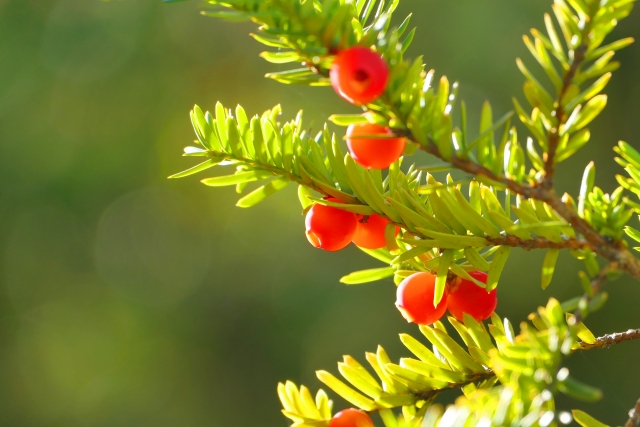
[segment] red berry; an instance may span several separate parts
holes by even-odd
[[[434,299],[436,276],[426,272],[419,272],[408,277],[401,282],[397,289],[397,300],[396,305],[408,322],[426,325],[431,324],[439,320],[445,314],[447,307],[448,292],[445,288],[442,299],[438,305],[434,308]]]
[[[360,247],[368,249],[378,249],[386,246],[385,233],[385,229],[389,221],[381,216],[375,214],[364,216],[358,220],[357,228],[353,239],[353,243]],[[399,227],[396,227],[396,236],[399,231]]]
[[[380,97],[385,90],[387,85],[389,74],[388,66],[381,56],[367,48],[361,47],[353,47],[338,53],[330,69],[330,80],[335,91],[346,100],[357,105],[367,104],[373,102]]]
[[[365,413],[361,411],[354,409],[346,409],[335,414],[332,419],[330,423],[330,427],[374,427],[372,419]]]
[[[393,132],[389,129],[381,125],[368,123],[350,125],[347,130],[347,145],[354,160],[365,168],[383,169],[387,168],[401,156],[405,147],[405,138],[399,137],[393,137]],[[358,137],[358,136],[374,135],[387,136],[382,138],[374,138]]]
[[[448,304],[449,312],[458,320],[463,321],[464,313],[471,315],[475,320],[480,321],[489,318],[494,311],[497,305],[496,289],[490,292],[471,281],[458,277],[451,283]],[[487,283],[487,274],[480,271],[474,271],[469,274],[475,279],[483,283]]]
[[[358,222],[354,213],[346,211],[333,207],[316,204],[307,213],[305,221],[307,238],[313,246],[329,251],[337,251],[344,248],[349,245],[355,233]],[[326,199],[334,202],[339,200],[333,198]]]

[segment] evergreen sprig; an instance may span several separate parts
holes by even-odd
[[[492,112],[489,104],[484,107],[479,138],[471,141],[467,134],[466,107],[461,105],[461,122],[459,128],[453,128],[452,114],[457,101],[457,84],[450,85],[446,77],[441,77],[437,92],[434,87],[434,71],[425,72],[421,58],[411,61],[403,59],[403,54],[414,36],[399,41],[408,26],[407,18],[398,28],[390,29],[390,19],[398,1],[393,1],[385,8],[385,2],[332,0],[320,1],[224,1],[210,0],[209,3],[231,8],[234,12],[217,12],[215,16],[251,19],[259,23],[261,32],[274,35],[292,50],[309,37],[326,47],[326,56],[304,56],[303,64],[319,76],[326,76],[336,49],[357,45],[374,46],[392,67],[387,92],[376,103],[365,106],[373,115],[413,141],[422,149],[489,184],[548,204],[586,240],[593,251],[610,261],[617,260],[621,268],[640,279],[640,263],[631,255],[622,241],[609,242],[611,235],[601,233],[569,203],[554,193],[552,182],[555,163],[569,157],[588,141],[590,134],[585,128],[606,106],[606,96],[597,94],[604,88],[617,63],[609,61],[616,51],[630,44],[633,40],[628,38],[602,46],[603,41],[619,20],[625,18],[631,11],[634,1],[624,0],[566,2],[562,0],[554,2],[554,13],[565,40],[563,44],[549,15],[544,16],[548,36],[533,30],[534,42],[524,39],[556,87],[558,95],[555,100],[519,59],[518,64],[526,78],[525,95],[534,108],[529,116],[514,98],[514,103],[519,117],[544,151],[541,157],[532,140],[527,140],[526,151],[533,167],[527,173],[524,150],[514,127],[507,131],[497,146],[493,143]],[[350,24],[337,29],[337,22],[366,22],[371,16],[379,31],[375,42],[351,36]],[[290,22],[312,19],[316,33],[305,32]],[[600,72],[607,76],[581,92],[580,85],[600,76]],[[559,72],[547,53],[552,53],[561,66]],[[339,116],[338,124],[348,124],[349,116]],[[618,219],[627,218],[628,214],[624,212]],[[330,32],[336,32],[336,37],[328,37]],[[620,236],[619,229],[611,233]]]
[[[582,323],[567,324],[565,311],[556,300],[552,299],[529,318],[533,324],[522,324],[520,335],[515,335],[510,322],[494,314],[488,327],[467,315],[462,323],[449,316],[449,322],[465,345],[466,350],[454,340],[440,321],[430,327],[421,325],[420,330],[433,347],[433,352],[418,340],[406,334],[401,334],[400,339],[414,357],[400,359],[398,364],[392,363],[385,350],[380,346],[375,353],[366,353],[366,359],[377,378],[353,357],[345,355],[343,362],[338,363],[338,369],[344,381],[326,371],[317,371],[319,380],[350,403],[366,412],[378,412],[386,427],[430,425],[434,426],[445,425],[452,413],[461,418],[460,425],[529,425],[537,420],[543,425],[550,425],[556,416],[553,393],[560,392],[581,400],[592,401],[599,399],[601,392],[570,377],[568,369],[561,366],[562,359],[576,350],[596,345],[597,339]],[[295,422],[294,426],[328,425],[331,416],[321,419],[308,417],[311,400],[308,396],[306,405],[298,405],[298,412],[292,412],[292,401],[297,389],[289,382],[286,393],[283,385],[279,384],[279,395],[285,408],[284,413]],[[439,406],[432,405],[436,395],[450,388],[461,388],[465,397],[443,415]],[[398,420],[391,409],[402,406],[402,417]],[[303,385],[299,394],[308,393]],[[550,418],[546,424],[541,421],[543,417]],[[493,387],[498,380],[502,386]],[[319,390],[319,396],[324,396],[324,392]]]
[[[559,392],[588,400],[600,398],[600,392],[569,377],[561,361],[573,351],[596,348],[640,337],[636,330],[597,339],[582,323],[588,314],[600,308],[608,298],[602,284],[626,272],[640,280],[640,261],[630,253],[624,235],[640,243],[640,231],[627,225],[640,206],[625,194],[625,190],[640,196],[640,153],[623,141],[614,149],[628,176],[617,176],[620,187],[608,194],[595,185],[595,164],[587,165],[577,198],[555,193],[553,182],[557,165],[586,145],[591,137],[588,127],[605,107],[608,98],[602,93],[620,63],[612,61],[616,51],[634,42],[629,38],[603,44],[617,22],[630,14],[635,0],[554,0],[553,15],[544,15],[546,33],[533,29],[523,40],[549,82],[543,84],[520,58],[516,62],[525,79],[524,92],[530,111],[514,98],[515,113],[530,137],[511,124],[512,111],[495,120],[491,104],[483,104],[477,135],[469,129],[466,104],[458,99],[458,85],[426,68],[421,58],[411,60],[404,57],[416,31],[409,28],[410,16],[394,27],[391,20],[399,0],[208,0],[213,8],[202,13],[217,18],[255,21],[260,28],[255,40],[274,49],[260,55],[274,64],[296,63],[291,69],[266,75],[280,83],[325,86],[336,54],[349,47],[364,46],[379,53],[391,70],[385,93],[376,101],[363,107],[364,115],[333,115],[328,119],[341,126],[365,122],[384,124],[409,141],[405,156],[420,148],[444,162],[402,170],[403,158],[393,164],[386,175],[360,166],[342,150],[339,138],[325,128],[312,136],[303,127],[301,112],[291,122],[279,123],[280,106],[250,119],[241,106],[232,111],[218,103],[212,115],[196,106],[190,114],[199,146],[185,148],[185,155],[206,158],[201,164],[171,177],[184,177],[217,166],[235,166],[234,173],[202,179],[209,186],[235,185],[239,194],[253,181],[260,185],[237,201],[240,207],[251,207],[295,181],[303,212],[316,202],[363,215],[377,214],[387,219],[386,248],[364,251],[387,266],[352,273],[340,280],[351,285],[392,277],[397,283],[419,270],[437,274],[435,305],[441,300],[447,279],[455,275],[471,281],[470,270],[488,271],[487,290],[495,288],[512,247],[547,250],[542,267],[541,287],[550,285],[560,250],[566,249],[585,263],[585,271],[578,272],[585,294],[561,304],[553,299],[530,317],[516,337],[508,321],[494,315],[488,327],[466,315],[464,322],[449,319],[459,338],[454,338],[441,322],[420,329],[433,349],[406,334],[400,338],[414,356],[393,364],[382,347],[365,356],[378,379],[349,355],[337,367],[346,383],[326,371],[318,371],[319,380],[361,410],[379,413],[386,427],[469,425],[549,426],[570,421],[571,415],[556,410],[552,394]],[[288,382],[277,387],[286,415],[298,426],[321,426],[330,423],[332,403],[322,390],[313,398],[307,388]],[[450,388],[460,388],[465,395],[444,411],[432,402],[436,395]],[[456,169],[467,173],[470,179],[437,181],[431,173]],[[581,411],[573,411],[573,418],[584,427],[604,425]],[[402,407],[402,416],[397,418],[392,409]]]
[[[576,238],[573,229],[548,206],[541,202],[516,196],[512,207],[510,194],[475,181],[468,183],[468,197],[461,192],[463,184],[455,181],[449,176],[446,183],[440,183],[430,174],[411,167],[405,174],[400,168],[400,160],[393,165],[384,180],[379,170],[363,168],[342,150],[335,134],[330,134],[326,127],[313,138],[303,130],[302,113],[298,114],[295,120],[282,124],[275,121],[281,112],[279,106],[250,119],[240,105],[233,112],[218,103],[213,114],[204,112],[197,106],[190,112],[199,147],[187,147],[184,155],[208,157],[206,161],[171,177],[178,178],[201,172],[215,166],[236,165],[235,174],[202,179],[207,186],[224,186],[235,185],[241,193],[250,182],[269,181],[238,200],[239,207],[251,207],[283,188],[292,181],[300,185],[299,194],[303,209],[316,202],[364,215],[379,214],[404,230],[397,239],[390,237],[387,249],[366,252],[391,265],[385,268],[356,272],[342,279],[346,284],[359,284],[395,275],[397,282],[415,271],[445,271],[472,280],[467,272],[473,270],[488,271],[489,277],[486,287],[494,289],[512,247],[550,249],[544,263],[543,288],[550,283],[559,250],[565,248],[581,254],[589,250],[588,244]],[[335,197],[343,203],[326,201],[323,196]],[[439,284],[444,289],[445,274]]]

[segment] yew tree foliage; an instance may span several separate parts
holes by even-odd
[[[534,30],[523,40],[540,69],[530,69],[518,58],[517,65],[524,77],[524,93],[513,98],[514,111],[497,118],[488,102],[482,107],[480,123],[468,124],[466,104],[458,99],[458,85],[426,68],[421,57],[410,59],[404,56],[414,36],[409,17],[397,21],[393,15],[399,0],[208,0],[212,6],[203,15],[230,20],[251,20],[258,25],[255,40],[270,48],[260,55],[270,63],[291,65],[288,70],[266,74],[269,78],[288,85],[329,86],[329,70],[337,52],[357,45],[377,51],[389,65],[390,79],[382,97],[363,107],[363,115],[333,115],[328,119],[339,126],[365,122],[380,123],[408,140],[404,155],[386,171],[361,168],[343,148],[342,135],[331,134],[327,127],[313,135],[304,127],[300,111],[292,121],[282,122],[280,105],[250,118],[241,106],[231,110],[218,103],[212,113],[195,106],[190,115],[197,138],[196,145],[185,148],[184,156],[203,157],[203,162],[171,178],[188,176],[215,167],[235,166],[233,174],[202,179],[204,184],[212,187],[234,185],[241,194],[252,181],[259,184],[236,203],[247,209],[294,182],[304,211],[317,202],[363,215],[377,214],[390,221],[386,235],[386,248],[364,251],[385,265],[379,268],[355,272],[341,279],[348,286],[393,277],[396,284],[415,272],[429,271],[437,275],[436,294],[442,295],[447,279],[456,276],[471,280],[470,270],[488,272],[487,289],[495,289],[512,248],[545,251],[541,287],[550,285],[559,251],[566,250],[585,263],[584,271],[578,272],[585,294],[563,303],[552,299],[521,323],[517,335],[509,321],[494,314],[486,325],[465,314],[464,322],[448,317],[448,326],[441,322],[419,328],[423,338],[400,334],[410,356],[392,362],[381,346],[359,361],[348,355],[337,365],[340,376],[319,370],[317,376],[327,388],[361,410],[378,414],[386,427],[417,426],[522,426],[567,424],[573,419],[584,427],[604,425],[580,411],[567,412],[555,407],[554,394],[561,393],[590,402],[601,398],[600,391],[572,377],[562,361],[574,353],[639,337],[637,330],[595,338],[583,321],[607,301],[601,285],[625,273],[640,280],[640,264],[628,242],[640,242],[640,232],[628,224],[640,210],[640,153],[623,141],[613,149],[624,172],[617,176],[620,187],[608,194],[595,185],[595,164],[587,165],[578,195],[556,194],[553,183],[556,167],[590,142],[589,127],[606,105],[605,89],[619,63],[614,60],[615,52],[633,43],[632,39],[606,40],[618,22],[630,14],[635,0],[553,0],[552,13],[544,15],[544,31]],[[288,382],[277,385],[284,413],[297,426],[328,426],[332,417],[332,402],[322,389],[313,396],[308,388]],[[455,404],[445,408],[432,402],[441,391],[454,388],[462,390]],[[431,154],[438,161],[421,167],[408,163],[417,149]],[[450,176],[439,183],[431,173],[449,170],[461,170],[468,178],[458,182]],[[632,426],[639,418],[632,416],[627,424]]]

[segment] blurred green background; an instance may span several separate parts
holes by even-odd
[[[330,113],[356,111],[338,99],[330,88],[316,89],[283,86],[262,78],[266,71],[283,69],[257,58],[261,48],[247,35],[253,24],[229,24],[200,16],[198,1],[167,5],[157,0],[100,1],[96,0],[0,0],[0,424],[7,426],[286,426],[275,391],[277,382],[289,379],[317,388],[315,369],[332,369],[344,353],[361,357],[382,343],[394,358],[406,355],[396,335],[400,332],[418,333],[416,327],[406,324],[393,306],[395,289],[391,281],[347,288],[337,280],[350,271],[379,266],[353,247],[334,255],[313,249],[306,241],[294,185],[251,210],[236,209],[234,189],[209,189],[197,182],[202,176],[176,181],[165,177],[195,163],[179,155],[194,138],[187,113],[195,102],[210,110],[218,99],[230,107],[241,102],[252,115],[281,102],[288,120],[302,107],[317,129]],[[459,82],[474,121],[483,101],[489,98],[500,116],[510,108],[511,95],[521,96],[522,79],[513,60],[520,55],[533,65],[520,38],[530,27],[542,25],[542,13],[550,9],[550,0],[404,0],[399,16],[412,11],[418,28],[411,55],[424,54],[427,65]],[[611,148],[619,138],[640,146],[640,46],[636,45],[617,55],[624,64],[609,87],[609,109],[594,123],[592,143],[560,169],[560,189],[577,193],[582,170],[590,159],[598,159],[598,185],[611,192],[618,171]],[[593,406],[560,399],[560,408],[583,407],[612,425],[621,425],[640,392],[640,341],[574,356],[568,363],[576,376],[604,389],[606,398]],[[516,251],[501,281],[499,313],[517,323],[552,294],[564,300],[581,292],[576,273],[579,264],[566,255],[548,291],[539,288],[541,253]],[[588,322],[597,334],[640,327],[640,286],[626,277],[608,286],[611,302]],[[640,10],[617,28],[615,35],[640,37]],[[336,409],[348,406],[340,398],[334,398]],[[441,401],[450,401],[455,395],[449,392]]]

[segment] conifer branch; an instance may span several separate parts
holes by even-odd
[[[595,343],[589,344],[582,341],[576,351],[586,351],[594,349],[605,349],[620,343],[637,339],[640,339],[640,329],[631,329],[625,332],[608,334],[597,338]],[[485,372],[479,373],[469,378],[463,382],[449,384],[446,388],[435,390],[431,390],[416,394],[417,400],[428,400],[434,397],[441,392],[449,389],[462,387],[468,384],[475,383],[493,378],[495,374],[492,370],[488,370]],[[640,417],[640,411],[636,416]]]
[[[633,5],[619,2],[603,6],[597,2],[590,2],[588,7],[579,2],[572,5],[572,10],[562,1],[553,7],[569,52],[562,45],[547,15],[549,38],[534,30],[535,48],[530,41],[524,40],[558,90],[558,98],[555,102],[520,60],[518,65],[527,79],[525,94],[534,107],[531,118],[514,99],[518,116],[538,140],[546,156],[543,162],[533,147],[526,146],[528,155],[543,177],[536,184],[533,174],[525,175],[524,156],[514,129],[503,174],[502,157],[473,160],[467,147],[452,143],[451,111],[457,98],[457,85],[450,86],[446,77],[442,77],[437,94],[432,87],[433,71],[425,73],[421,59],[411,62],[403,59],[403,54],[412,39],[412,32],[401,42],[401,37],[407,28],[408,19],[398,28],[390,29],[390,17],[398,1],[380,7],[372,16],[360,0],[354,10],[349,3],[282,2],[278,0],[259,2],[236,0],[225,2],[210,0],[212,4],[233,8],[239,12],[214,12],[211,16],[235,18],[251,18],[260,23],[264,35],[257,39],[264,44],[283,48],[288,51],[266,52],[261,56],[274,63],[302,62],[305,68],[270,74],[272,78],[287,84],[323,85],[328,83],[327,74],[336,50],[355,45],[375,45],[379,53],[390,63],[395,63],[388,91],[374,105],[366,106],[370,112],[387,120],[397,133],[417,143],[419,147],[457,168],[493,185],[497,183],[505,187],[512,193],[546,203],[581,236],[591,250],[611,262],[617,262],[621,269],[640,280],[640,262],[633,256],[619,236],[623,220],[629,217],[627,212],[617,213],[613,221],[613,232],[609,232],[611,218],[597,209],[591,214],[576,210],[555,192],[552,185],[553,163],[562,161],[583,146],[589,139],[588,129],[582,129],[594,119],[606,104],[606,95],[597,95],[604,87],[618,63],[606,64],[609,59],[602,56],[629,45],[633,40],[627,39],[602,47],[598,47],[613,27],[609,23],[627,16]],[[492,126],[489,112],[488,122],[483,122],[477,147],[487,147],[486,141],[500,125]],[[565,71],[561,78],[549,58],[549,52],[557,58]],[[598,81],[580,94],[580,84],[597,77]],[[318,21],[319,34],[306,28],[306,21]],[[582,73],[580,65],[604,57]],[[489,140],[493,152],[505,151],[504,145],[495,148]],[[275,20],[274,9],[281,10]],[[585,22],[578,26],[579,17]]]
[[[567,238],[559,242],[554,242],[544,238],[538,237],[531,239],[522,239],[516,236],[510,235],[495,238],[488,236],[485,237],[486,240],[496,246],[502,246],[517,247],[527,251],[538,249],[566,249],[573,250],[590,249],[590,244],[582,239],[574,238]]]
[[[428,401],[434,398],[441,393],[447,390],[459,388],[463,387],[467,385],[476,383],[494,378],[496,374],[490,369],[484,372],[479,373],[471,377],[467,380],[462,382],[448,384],[445,388],[433,390],[430,390],[416,394],[416,401]]]
[[[511,191],[524,197],[538,200],[548,204],[564,219],[569,223],[576,232],[584,237],[584,245],[608,261],[617,263],[620,269],[640,280],[640,261],[628,250],[623,240],[614,240],[609,237],[599,233],[568,204],[562,201],[553,188],[546,188],[542,186],[533,186],[526,184],[522,184],[508,178],[504,175],[495,173],[487,168],[468,159],[461,158],[454,155],[448,159],[443,156],[434,142],[431,139],[428,146],[419,145],[421,149],[439,158],[452,164],[455,168],[478,177],[484,176],[490,180],[505,186]],[[393,130],[415,141],[415,137],[407,130]]]
[[[559,124],[548,131],[548,139],[549,143],[548,152],[544,153],[545,170],[545,174],[540,183],[540,186],[547,189],[553,188],[553,181],[555,173],[556,153],[560,139],[559,129],[561,125],[565,124],[568,117],[565,113],[562,101],[570,87],[577,72],[584,61],[588,47],[587,43],[583,42],[574,52],[574,56],[570,68],[566,73],[563,80],[563,84],[558,96],[557,103],[557,107],[555,111],[555,115]],[[586,25],[581,38],[585,40],[590,30],[590,26]]]
[[[455,168],[472,175],[476,177],[480,177],[484,176],[495,183],[501,184],[515,194],[519,194],[529,198],[538,199],[534,196],[536,192],[534,188],[526,184],[522,184],[508,178],[502,174],[497,174],[488,168],[469,159],[459,157],[454,154],[449,158],[445,158],[434,141],[430,138],[428,146],[419,145],[420,149],[444,161],[452,164]],[[416,137],[408,130],[394,129],[394,133],[401,135],[419,144]]]
[[[605,349],[611,347],[612,345],[621,343],[627,341],[635,340],[636,339],[640,339],[640,329],[630,329],[630,330],[623,332],[608,334],[597,338],[595,343],[590,344],[582,342],[577,350]]]
[[[203,179],[205,185],[217,187],[235,185],[240,193],[248,183],[271,180],[238,201],[240,207],[252,207],[292,182],[321,194],[315,197],[309,190],[298,190],[303,209],[313,203],[325,204],[363,215],[378,215],[404,230],[391,254],[388,249],[371,255],[387,263],[390,267],[354,272],[340,281],[349,284],[361,284],[394,276],[395,281],[404,278],[407,271],[436,271],[446,267],[452,274],[465,276],[472,269],[489,270],[490,256],[506,259],[510,247],[521,247],[526,250],[541,249],[559,249],[582,250],[589,249],[587,242],[573,236],[569,224],[540,204],[518,203],[522,207],[531,205],[523,224],[511,220],[490,188],[475,181],[469,184],[469,201],[461,192],[460,183],[450,180],[441,184],[428,174],[425,186],[422,180],[422,172],[412,167],[404,174],[397,163],[383,182],[380,174],[357,165],[349,155],[342,152],[335,135],[330,134],[326,128],[313,138],[303,130],[301,114],[293,121],[282,124],[274,120],[281,112],[279,106],[250,119],[239,105],[234,113],[218,103],[213,114],[194,107],[191,116],[200,147],[187,147],[184,155],[208,158],[202,163],[171,177],[180,178],[201,172],[218,165],[236,165],[235,174]],[[440,264],[444,248],[456,251],[453,264]],[[498,282],[501,269],[494,269],[490,281],[493,287]],[[490,249],[480,254],[478,249],[502,246],[500,254]],[[470,203],[475,193],[475,207]],[[478,204],[481,192],[484,201]],[[339,202],[326,199],[330,197],[336,198]]]

